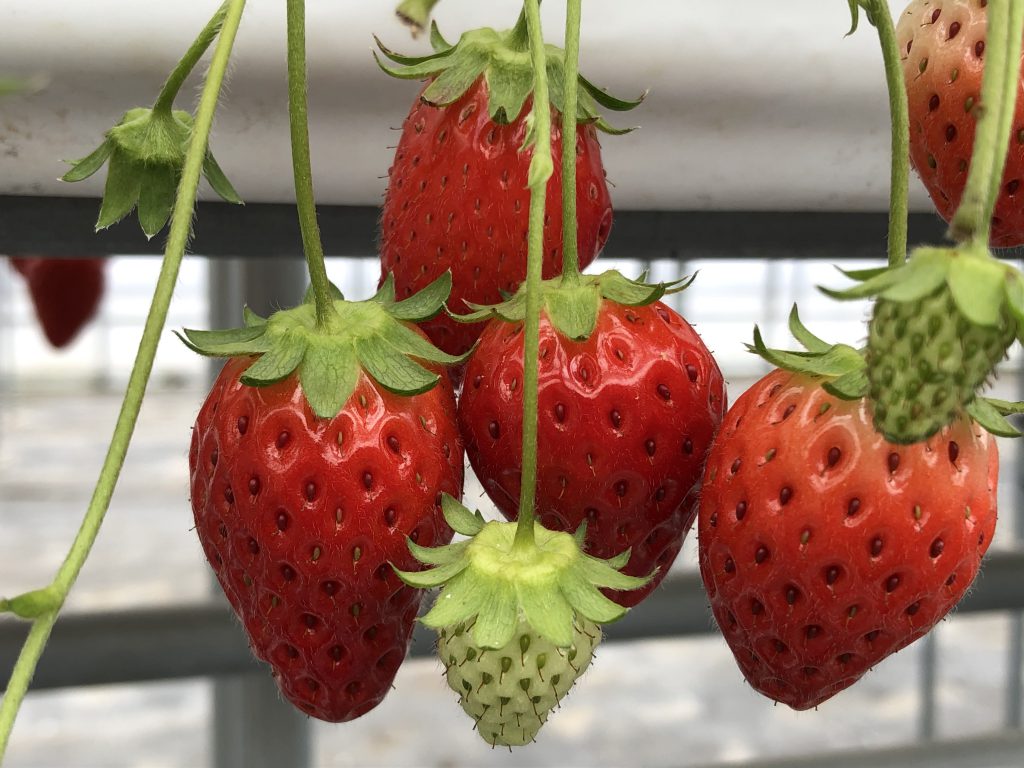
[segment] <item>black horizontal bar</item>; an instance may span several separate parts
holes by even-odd
[[[70,614],[59,618],[32,684],[34,689],[242,674],[259,669],[246,644],[241,627],[225,604],[214,603],[169,608]],[[675,637],[711,633],[714,627],[699,574],[689,573],[667,579],[651,596],[619,622],[604,628],[609,641]],[[992,553],[986,560],[979,579],[957,608],[959,613],[1024,609],[1024,550]],[[0,619],[0,679],[8,679],[28,629],[26,621]],[[433,652],[434,634],[418,625],[411,655],[426,656]]]
[[[888,215],[878,212],[657,211],[618,210],[605,254],[608,258],[634,258],[646,261],[668,258],[689,260],[706,258],[825,259],[885,259]],[[165,235],[147,241],[133,215],[100,234],[93,231],[100,202],[94,198],[0,196],[0,253],[69,257],[87,254],[162,254]],[[293,205],[259,203],[237,206],[216,202],[200,202],[191,250],[199,255],[267,258],[301,255],[301,244],[296,215]],[[376,253],[378,207],[323,205],[318,207],[318,219],[326,252],[334,256],[368,256]],[[942,243],[946,226],[935,214],[911,214],[909,243]]]

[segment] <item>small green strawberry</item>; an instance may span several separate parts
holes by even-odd
[[[438,653],[445,666],[448,684],[460,697],[460,704],[466,713],[475,720],[481,737],[493,746],[521,746],[532,742],[549,715],[588,667],[594,656],[594,650],[601,638],[601,630],[596,624],[585,619],[575,625],[573,643],[568,649],[559,647],[535,631],[526,620],[520,620],[511,639],[499,649],[482,648],[473,641],[471,626],[462,624],[440,630]]]
[[[965,412],[976,418],[977,394],[1020,332],[1024,318],[1024,281],[1017,270],[996,260],[986,252],[978,253],[965,248],[936,248],[918,248],[907,263],[896,267],[846,273],[862,283],[843,292],[825,291],[836,298],[877,297],[870,323],[866,354],[867,396],[872,404],[875,427],[892,443],[907,444],[930,438]]]
[[[627,610],[603,595],[601,589],[629,590],[644,586],[651,580],[619,573],[629,558],[629,550],[610,560],[596,559],[580,550],[585,533],[583,526],[576,534],[551,531],[535,522],[532,537],[517,536],[517,523],[485,522],[479,512],[472,513],[446,493],[441,502],[448,526],[470,539],[437,548],[422,547],[410,540],[407,545],[418,561],[435,567],[419,572],[395,571],[405,583],[420,588],[444,587],[422,622],[439,632],[438,650],[451,688],[459,695],[462,708],[476,721],[479,734],[492,746],[521,746],[533,741],[550,714],[589,665],[602,634],[598,625],[619,619]]]

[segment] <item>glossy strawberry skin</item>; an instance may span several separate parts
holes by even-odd
[[[897,39],[903,59],[903,67],[909,102],[911,160],[941,216],[949,222],[959,204],[967,180],[980,98],[987,24],[987,7],[976,0],[914,0],[899,17],[897,28]],[[993,246],[1008,247],[1024,243],[1024,135],[1018,132],[1024,122],[1024,99],[1018,98],[1001,189],[993,216],[991,242]]]
[[[284,695],[306,713],[331,722],[357,718],[381,702],[405,656],[422,594],[402,584],[391,568],[419,569],[407,548],[406,536],[425,546],[448,543],[452,535],[439,510],[440,492],[462,496],[463,452],[455,424],[453,393],[446,379],[429,392],[409,398],[390,394],[362,374],[354,394],[335,419],[319,420],[312,413],[294,376],[262,389],[242,385],[238,378],[251,361],[239,357],[225,364],[197,418],[190,451],[191,491],[197,533],[225,594],[244,625],[255,656],[269,663]]]
[[[487,112],[487,86],[482,78],[451,106],[436,107],[417,99],[404,123],[389,178],[381,219],[381,249],[382,277],[393,272],[399,299],[416,292],[450,269],[454,280],[448,305],[455,314],[468,312],[465,301],[491,305],[503,301],[501,292],[513,293],[525,278],[529,199],[527,180],[530,153],[521,151],[532,101],[528,99],[519,118],[507,125],[493,122]],[[592,125],[580,125],[577,138],[577,206],[580,269],[587,267],[603,248],[611,229],[612,211],[596,130]],[[560,273],[562,260],[561,175],[559,159],[561,151],[560,116],[553,109],[552,152],[556,164],[547,188],[542,274],[547,279]],[[452,355],[467,352],[481,332],[481,325],[458,324],[443,314],[421,325],[435,344]]]
[[[958,421],[927,442],[906,446],[891,445],[875,432],[865,401],[845,402],[831,397],[805,376],[776,370],[744,393],[730,410],[708,458],[698,520],[700,568],[715,617],[748,683],[765,695],[799,710],[813,707],[857,681],[873,665],[927,633],[959,601],[975,577],[995,530],[998,453],[994,439],[976,425]]]
[[[542,523],[551,530],[573,530],[587,522],[586,551],[604,559],[633,548],[625,573],[644,576],[659,568],[654,580],[642,590],[608,593],[623,606],[636,605],[658,585],[677,555],[696,514],[697,492],[704,460],[725,409],[724,383],[718,366],[691,326],[680,316],[661,302],[643,307],[626,307],[605,301],[594,332],[585,342],[572,342],[556,332],[542,314],[540,338],[537,512]],[[495,320],[489,323],[468,365],[459,408],[459,424],[473,468],[496,507],[510,520],[517,516],[520,489],[522,428],[523,326]]]
[[[69,345],[96,313],[103,295],[105,286],[105,258],[71,258],[65,259],[38,257],[11,257],[11,264],[26,280],[37,318],[45,336],[53,347],[62,348]]]

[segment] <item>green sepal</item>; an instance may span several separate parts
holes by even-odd
[[[550,321],[565,337],[576,341],[588,339],[596,326],[602,298],[595,286],[584,283],[573,287],[560,287],[559,290],[548,293],[545,298],[545,308]]]
[[[83,158],[75,161],[67,161],[73,167],[61,177],[61,181],[70,182],[77,182],[89,178],[99,170],[108,160],[113,150],[113,142],[109,139],[105,139],[96,150]]]
[[[243,322],[246,327],[258,327],[266,324],[267,320],[253,311],[247,306],[243,306]]]
[[[330,297],[334,301],[344,300],[344,296],[342,292],[333,281],[328,281],[328,289]],[[302,304],[313,304],[315,300],[314,290],[311,284],[304,293]]]
[[[817,376],[840,377],[863,366],[863,357],[861,352],[845,344],[832,345],[825,350],[817,352],[795,352],[768,348],[763,339],[759,327],[754,327],[754,343],[747,346],[748,350],[760,356],[777,367],[796,372]]]
[[[1006,266],[987,255],[980,258],[972,255],[964,255],[951,261],[949,269],[948,282],[950,294],[961,313],[972,323],[979,326],[996,327],[1001,324],[1005,292]]]
[[[487,82],[488,114],[495,122],[510,123],[518,119],[527,100],[533,92],[533,76],[531,56],[525,45],[525,19],[522,15],[515,28],[504,33],[488,28],[467,31],[454,46],[445,40],[434,23],[431,27],[431,43],[434,53],[422,56],[406,56],[390,49],[377,39],[378,50],[395,65],[386,64],[374,51],[375,61],[384,72],[393,77],[412,80],[433,79],[420,96],[435,107],[447,105],[459,100],[481,77]],[[620,112],[635,108],[644,99],[628,100],[614,97],[580,76],[576,118],[579,123],[593,124],[602,131],[617,134],[630,131],[613,128],[599,113],[600,108]],[[563,112],[565,59],[564,50],[548,44],[546,50],[550,102],[559,112]],[[539,161],[534,170],[534,183],[540,183],[546,173],[544,161]]]
[[[397,319],[413,322],[421,322],[431,319],[440,313],[451,291],[452,283],[451,271],[447,271],[414,295],[396,303],[389,308],[389,313]],[[392,282],[391,292],[393,297],[394,290]]]
[[[389,325],[381,330],[381,338],[403,354],[423,360],[446,365],[456,365],[465,362],[473,352],[473,348],[460,355],[452,355],[443,351],[436,347],[426,338],[407,325],[398,323]]]
[[[847,372],[833,379],[822,382],[822,388],[831,395],[843,400],[859,400],[867,395],[869,384],[866,368],[861,368]]]
[[[442,493],[442,513],[448,525],[456,532],[465,536],[474,536],[482,530],[485,524],[485,520],[479,511],[471,512],[456,499],[447,493]],[[421,562],[427,563],[429,561],[421,560]]]
[[[983,397],[977,397],[965,406],[968,415],[988,432],[994,435],[1002,437],[1021,437],[1021,432],[1011,425],[1004,415],[1010,413],[1024,413],[1024,404],[1001,401]],[[1014,408],[1005,411],[998,407],[997,403],[1005,404]]]
[[[208,151],[204,159],[203,172],[211,188],[220,197],[225,201],[234,204],[243,206],[244,202],[227,177],[213,155],[212,151]]]
[[[389,272],[374,295],[371,300],[382,304],[389,305],[394,304],[396,300],[396,296],[395,283],[393,273]]]
[[[410,26],[414,37],[425,29],[432,10],[439,0],[403,0],[396,10],[396,14],[402,22]]]
[[[628,561],[629,551],[607,562],[583,553],[579,539],[583,526],[574,534],[550,531],[535,523],[533,544],[516,541],[516,523],[483,522],[480,516],[471,512],[447,494],[441,500],[449,526],[473,537],[456,545],[430,549],[410,545],[410,552],[423,564],[436,566],[424,572],[398,574],[406,583],[421,588],[443,587],[434,604],[421,621],[435,630],[472,621],[473,642],[484,648],[502,648],[511,638],[519,621],[524,619],[533,630],[561,648],[571,646],[574,626],[580,618],[602,623],[619,619],[626,610],[601,593],[601,589],[631,590],[648,584],[651,579],[628,576],[617,571]]]
[[[440,376],[429,371],[409,358],[399,350],[380,338],[356,339],[355,346],[356,354],[363,368],[382,386],[389,391],[407,395],[418,394],[428,391],[440,380]]]
[[[1005,292],[1007,307],[1018,323],[1018,327],[1024,332],[1024,278],[1018,271],[1014,270],[1006,275]]]
[[[140,224],[147,238],[152,238],[165,226],[171,214],[177,187],[177,178],[173,169],[166,165],[153,165],[145,168],[145,175],[142,179],[138,202],[138,216]]]
[[[140,168],[127,157],[122,151],[114,150],[109,160],[109,168],[99,215],[94,228],[99,231],[115,224],[133,210],[140,196],[143,174]]]
[[[264,336],[265,328],[257,325],[243,328],[211,331],[187,329],[183,329],[183,334],[176,334],[192,351],[205,356],[228,357],[262,354],[270,348],[270,340]]]
[[[310,336],[308,340],[300,371],[300,382],[307,400],[314,413],[321,418],[330,418],[339,412],[354,391],[358,382],[359,369],[355,354],[351,344],[329,337]]]
[[[832,346],[812,333],[802,322],[799,316],[798,308],[795,302],[792,307],[788,320],[788,326],[790,331],[793,336],[808,352],[815,353],[823,353],[828,351]]]
[[[272,340],[269,349],[250,366],[240,378],[241,383],[251,386],[266,386],[282,380],[295,371],[303,360],[308,346],[308,340],[299,332],[284,332],[280,338]]]

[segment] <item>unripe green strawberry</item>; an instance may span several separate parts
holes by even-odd
[[[522,616],[513,635],[506,645],[498,649],[482,648],[475,643],[465,623],[442,629],[439,634],[438,653],[445,666],[448,684],[460,697],[460,703],[465,712],[476,721],[478,732],[492,746],[521,746],[532,742],[552,711],[591,663],[594,650],[601,638],[601,630],[595,623],[579,616],[574,626],[573,646],[562,649],[538,634]]]
[[[931,294],[913,301],[901,302],[878,299],[868,328],[867,371],[876,427],[895,443],[910,443],[929,437],[951,422],[970,403],[997,363],[1003,359],[1016,334],[1016,324],[1005,310],[1001,325],[987,327],[974,324],[960,312],[947,286],[943,285]]]

